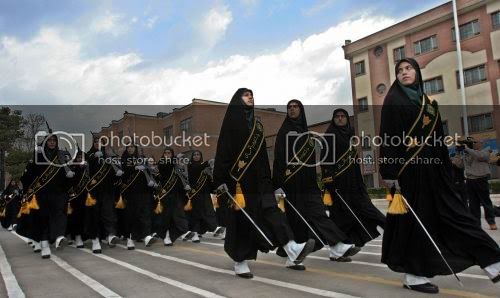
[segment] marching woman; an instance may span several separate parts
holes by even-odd
[[[9,231],[15,230],[17,223],[17,217],[20,207],[21,203],[22,191],[19,187],[17,179],[12,179],[9,183],[7,187],[2,194],[0,200],[0,220],[2,227],[7,229]]]
[[[229,213],[224,248],[226,252],[235,262],[234,269],[238,276],[244,278],[253,278],[247,261],[256,259],[258,251],[267,252],[276,247],[283,247],[286,253],[295,264],[300,264],[314,248],[315,241],[311,239],[304,243],[295,243],[294,236],[285,216],[278,207],[272,183],[269,162],[266,149],[263,126],[254,115],[253,93],[251,89],[241,88],[234,94],[228,107],[223,121],[218,140],[214,172],[214,185],[218,185],[218,195],[230,200],[231,211]]]
[[[17,215],[17,222],[16,233],[20,235],[29,239],[27,244],[32,245],[34,253],[41,253],[41,243],[33,240],[33,216],[29,210],[29,205],[28,199],[32,199],[31,196],[28,198],[28,190],[34,188],[34,182],[36,179],[34,168],[34,162],[36,153],[37,155],[37,150],[34,150],[32,158],[28,162],[24,171],[20,179],[22,186],[22,191],[23,195],[20,201],[20,209]],[[37,148],[38,148],[40,144],[37,144]]]
[[[360,166],[356,161],[357,152],[355,147],[351,145],[351,140],[354,136],[354,130],[350,125],[349,116],[346,110],[342,109],[336,109],[333,113],[332,121],[326,131],[326,134],[333,134],[335,138],[327,138],[328,143],[323,149],[323,153],[328,149],[335,154],[335,158],[330,165],[322,165],[323,177],[323,181],[325,185],[325,195],[329,195],[334,198],[329,205],[330,217],[343,232],[346,233],[350,243],[354,243],[357,247],[361,247],[373,239],[377,238],[380,234],[376,227],[384,228],[385,224],[385,217],[373,204],[368,194],[366,186],[363,181]]]
[[[155,201],[153,206],[154,210],[155,231],[158,236],[164,239],[164,246],[172,246],[176,239],[188,231],[188,222],[184,210],[184,200],[186,193],[176,168],[177,159],[176,159],[172,148],[168,147],[164,149],[163,155],[157,163],[159,172],[159,187],[154,196]]]
[[[45,140],[43,145],[43,149],[38,154],[30,175],[37,177],[34,182],[32,187],[27,190],[27,196],[31,198],[28,206],[30,215],[33,215],[33,240],[37,242],[41,242],[41,254],[42,258],[50,258],[51,253],[49,243],[54,243],[56,249],[62,248],[66,241],[65,236],[67,220],[67,211],[68,191],[75,173],[68,168],[67,163],[70,159],[68,152],[61,151],[58,147],[58,137],[49,130],[49,134]]]
[[[122,155],[122,163],[124,174],[123,173],[122,196],[120,199],[125,203],[124,215],[124,233],[127,238],[127,249],[131,250],[135,249],[135,245],[134,241],[144,241],[145,246],[149,247],[154,241],[152,234],[152,222],[151,224],[152,212],[151,206],[152,198],[152,187],[154,186],[151,180],[151,175],[145,161],[145,157],[139,156],[137,145],[128,145]]]
[[[203,157],[201,151],[195,150],[192,154],[190,162],[188,165],[188,177],[191,188],[187,195],[188,199],[186,209],[191,209],[191,214],[190,229],[193,233],[191,240],[195,243],[200,243],[199,235],[214,231],[217,227],[216,215],[210,194],[212,187],[212,179],[208,162],[203,162]]]
[[[101,146],[99,137],[94,137],[92,147],[87,153],[87,158],[89,174],[89,181],[87,185],[87,195],[85,201],[85,233],[92,241],[92,249],[94,253],[101,253],[100,236],[104,237],[109,247],[114,247],[119,239],[116,237],[117,231],[117,217],[115,207],[115,194],[114,184],[118,177],[124,173],[118,166],[113,164],[114,158],[106,154],[105,147]]]
[[[71,239],[74,239],[77,248],[83,248],[84,246],[83,240],[85,208],[85,200],[87,196],[86,186],[89,180],[87,169],[87,164],[83,162],[82,158],[84,154],[81,150],[78,150],[75,160],[75,164],[71,166],[71,170],[76,173],[73,180],[73,184],[68,192],[69,196],[67,207],[67,235],[69,235]]]
[[[309,133],[303,103],[295,99],[288,102],[287,107],[287,115],[276,137],[273,168],[273,181],[275,192],[284,194],[279,205],[284,211],[295,236],[295,240],[302,242],[310,238],[316,238],[316,250],[322,249],[323,245],[329,245],[330,260],[345,259],[358,253],[360,249],[351,244],[346,244],[347,236],[327,217],[326,208],[322,202],[321,193],[317,181],[315,148],[316,142]],[[300,270],[306,270],[302,264],[295,264],[287,257],[286,265],[289,269]],[[277,250],[280,256],[286,257],[281,248]]]
[[[382,247],[382,262],[388,265],[391,270],[404,273],[404,287],[412,290],[429,293],[437,293],[440,289],[435,285],[431,284],[428,278],[460,272],[474,265],[479,265],[494,283],[500,282],[500,247],[477,223],[475,219],[469,212],[451,178],[451,164],[447,148],[443,140],[444,133],[437,103],[430,100],[424,92],[422,77],[419,65],[414,59],[407,58],[399,61],[395,67],[395,74],[397,78],[388,92],[382,108],[380,136],[384,140],[380,152],[380,173],[385,182],[395,193],[389,206]],[[443,259],[431,240],[432,238],[441,251]]]

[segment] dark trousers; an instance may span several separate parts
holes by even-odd
[[[124,210],[124,225],[125,223],[124,233],[126,237],[132,237],[133,240],[143,240],[146,236],[151,235],[152,223],[152,213],[151,203],[152,199],[150,193],[131,193],[124,195],[126,206]]]
[[[481,205],[483,206],[485,213],[485,218],[488,224],[495,224],[495,215],[493,206],[492,202],[490,198],[489,190],[488,177],[472,179],[467,179],[467,190],[469,201],[469,207],[472,214],[473,214],[480,225],[481,211]]]
[[[52,192],[48,193],[43,193],[37,194],[37,201],[39,206],[39,210],[33,210],[33,231],[34,229],[33,240],[38,241],[48,240],[52,243],[60,236],[64,236],[66,231],[67,217],[66,211],[68,196],[65,192],[59,193]]]
[[[90,207],[86,207],[85,224],[85,233],[90,239],[94,239],[100,236],[107,237],[105,236],[116,235],[117,218],[115,209],[114,194],[111,192],[98,192],[94,194],[96,201],[96,205]]]

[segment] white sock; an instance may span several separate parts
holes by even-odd
[[[101,250],[101,246],[100,243],[99,238],[94,238],[96,239],[92,239],[92,249],[93,251],[100,250]]]
[[[305,245],[305,243],[297,244],[294,240],[290,240],[283,248],[287,254],[289,258],[293,261],[295,261],[303,249]]]
[[[492,279],[498,276],[499,273],[500,275],[500,262],[498,262],[494,264],[488,266],[483,269],[490,279]]]
[[[76,246],[81,246],[85,244],[83,243],[81,235],[76,235],[75,238]]]
[[[345,244],[342,242],[340,242],[333,246],[334,247],[330,246],[329,252],[330,250],[330,257],[335,258],[335,259],[343,256],[347,251],[348,250],[355,246],[352,244]]]
[[[249,273],[250,271],[248,264],[248,263],[246,260],[241,262],[236,262],[234,266],[235,272],[237,274]]]
[[[194,232],[194,234],[191,240],[194,241],[198,241],[199,240],[198,233],[196,232]]]
[[[403,283],[408,286],[425,284],[428,283],[430,283],[430,281],[428,278],[405,273],[403,279]]]

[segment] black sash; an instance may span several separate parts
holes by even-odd
[[[170,192],[174,187],[177,181],[178,177],[175,173],[175,169],[172,169],[171,174],[169,178],[165,184],[159,189],[155,195],[156,199],[160,200],[164,197],[170,193]]]
[[[297,154],[293,157],[291,161],[287,161],[288,163],[284,174],[285,176],[285,183],[298,172],[315,152],[315,142],[313,138],[308,133],[308,138],[306,142],[302,146]]]
[[[35,193],[39,191],[44,187],[55,177],[58,172],[60,168],[60,167],[52,165],[56,162],[57,154],[52,161],[47,167],[41,175],[36,178],[35,179],[32,183],[28,189],[26,194],[24,196],[26,200],[30,199]]]
[[[254,118],[253,128],[246,142],[232,167],[230,171],[230,176],[238,182],[241,179],[248,168],[252,163],[257,155],[264,141],[264,131],[262,123]]]
[[[87,186],[87,191],[91,191],[101,183],[110,171],[111,167],[108,163],[103,163],[103,164],[100,168],[92,177],[92,178],[88,180],[90,181]]]
[[[90,178],[87,171],[88,171],[86,167],[79,182],[75,187],[71,187],[71,188],[69,191],[69,199],[70,201],[82,194],[86,189],[86,187],[90,179]]]
[[[208,176],[205,172],[206,171],[202,171],[194,187],[188,194],[188,199],[191,200],[204,186],[207,180]]]

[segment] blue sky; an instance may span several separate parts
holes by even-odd
[[[293,89],[294,94],[308,98],[314,103],[344,102],[350,93],[346,79],[345,62],[340,55],[339,48],[345,38],[357,39],[391,24],[446,2],[433,0],[419,1],[360,0],[356,1],[324,0],[298,1],[276,0],[246,0],[224,1],[220,0],[180,1],[156,0],[137,1],[129,0],[114,1],[80,0],[1,0],[0,5],[0,66],[5,66],[7,70],[3,75],[4,83],[0,83],[0,102],[29,104],[34,103],[146,103],[154,104],[187,103],[194,97],[227,101],[234,90],[243,85],[263,90],[262,96],[276,101],[277,92],[271,92],[273,82],[258,80],[259,74],[272,68],[276,76],[281,77],[278,67],[295,74],[276,84],[278,89],[290,84],[302,84],[302,89]],[[119,93],[125,87],[134,86],[137,93],[125,98],[131,92]],[[320,58],[330,61],[326,68]],[[346,32],[346,28],[353,28],[351,32]],[[214,80],[222,82],[220,87]],[[201,86],[193,89],[191,85]]]

